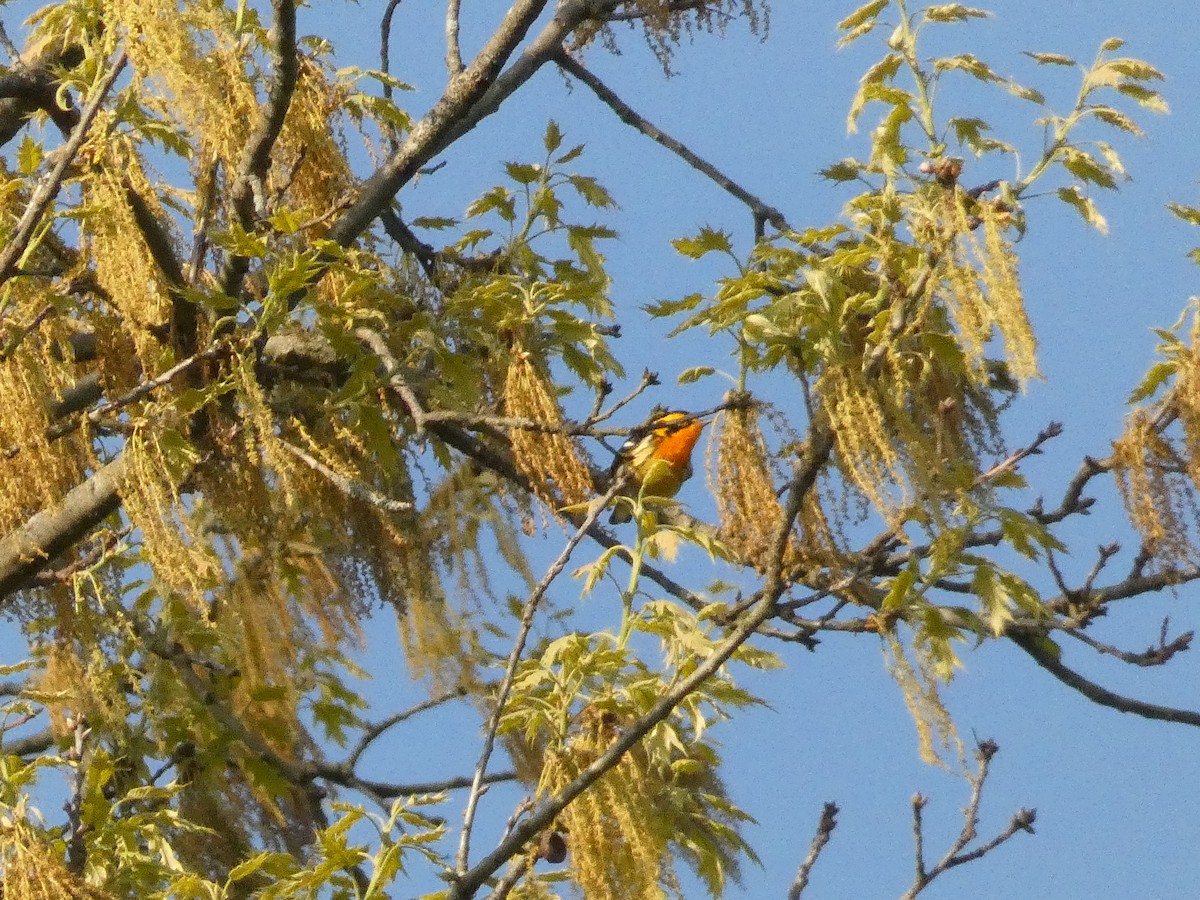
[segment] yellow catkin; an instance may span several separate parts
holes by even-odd
[[[770,562],[770,550],[783,518],[783,509],[776,493],[770,469],[766,442],[758,425],[756,409],[736,409],[722,414],[714,425],[717,447],[715,471],[709,473],[710,488],[717,502],[722,541],[737,552],[740,557],[761,573]],[[785,567],[795,561],[796,549],[793,545],[785,554]]]
[[[1009,217],[998,205],[983,201],[973,207],[976,217],[970,219],[960,196],[951,200],[950,225],[956,237],[949,252],[943,257],[944,296],[954,319],[972,372],[982,381],[986,348],[997,330],[1003,339],[1005,356],[1012,375],[1022,382],[1037,377],[1036,341],[1025,307],[1019,281],[1016,253],[1004,233]]]
[[[635,749],[625,754],[618,763],[565,809],[556,826],[567,836],[572,874],[586,900],[660,900],[668,895],[663,886],[674,882],[668,846],[675,833],[672,811],[661,803],[668,784],[652,769],[645,754]],[[580,729],[564,746],[546,754],[537,793],[546,797],[560,790],[606,751],[618,732],[618,716],[590,706],[579,717]]]
[[[889,672],[900,688],[917,730],[920,756],[928,764],[946,766],[942,753],[953,752],[961,763],[964,751],[953,721],[941,698],[937,687],[939,680],[934,670],[934,663],[920,648],[916,648],[917,666],[913,665],[898,638],[891,632],[884,635],[885,661]]]
[[[553,508],[586,502],[595,492],[588,468],[573,440],[561,432],[516,428],[511,435],[514,464],[529,480],[537,496]],[[506,413],[512,417],[532,420],[549,429],[561,428],[564,424],[561,408],[553,395],[551,386],[535,360],[518,346],[514,347],[505,379],[504,396]]]
[[[207,538],[194,528],[191,514],[181,499],[175,479],[179,473],[172,474],[157,438],[140,430],[130,436],[124,449],[129,470],[123,489],[124,508],[132,523],[141,533],[143,552],[157,579],[179,594],[198,614],[205,614],[208,607],[208,593],[224,579],[221,563]]]
[[[47,439],[51,406],[76,376],[63,363],[54,359],[47,344],[34,337],[27,337],[15,354],[0,362],[0,395],[4,400],[0,413],[0,529],[5,534],[25,521],[29,515],[60,500],[69,489],[81,481],[88,458],[86,442],[78,435],[51,441]]]
[[[1182,456],[1193,487],[1200,488],[1200,312],[1194,314],[1189,336],[1190,345],[1185,352],[1180,352],[1176,357],[1175,385],[1171,393],[1171,401],[1177,413],[1183,434]]]
[[[197,142],[203,164],[219,159],[227,172],[236,172],[246,140],[247,122],[254,122],[257,106],[253,84],[242,57],[248,53],[234,29],[234,12],[216,0],[202,0],[180,4],[177,0],[106,0],[103,18],[107,25],[122,33],[136,77],[144,86],[139,95],[155,110],[177,122]]]
[[[1140,410],[1130,416],[1123,434],[1113,443],[1114,475],[1119,493],[1132,523],[1139,532],[1147,548],[1164,564],[1193,560],[1196,551],[1189,537],[1188,520],[1184,511],[1190,502],[1190,485],[1174,475],[1179,465],[1179,457],[1176,451],[1158,432],[1149,414]]]
[[[289,205],[302,219],[313,222],[306,233],[313,238],[323,237],[334,220],[327,212],[337,208],[350,183],[350,169],[337,136],[336,122],[345,105],[347,90],[333,81],[315,60],[302,56],[298,61],[298,78],[285,125],[280,136],[281,158],[296,163],[286,175],[290,180],[286,186]],[[331,284],[331,291],[323,296],[327,299],[337,299]]]
[[[889,516],[909,502],[912,495],[906,481],[899,444],[873,387],[861,372],[841,366],[826,368],[816,385],[816,392],[822,399],[836,443],[838,464],[844,477],[864,494],[883,515]]]
[[[127,194],[127,190],[134,190],[156,212],[158,203],[134,151],[121,140],[115,138],[95,159],[101,170],[88,182],[84,196],[84,240],[88,243],[96,280],[122,321],[124,331],[132,336],[144,368],[154,371],[158,368],[165,333],[170,321],[170,302],[167,283],[139,230]]]
[[[0,896],[7,900],[109,900],[112,895],[87,883],[68,869],[36,836],[30,828],[18,823],[0,827]]]

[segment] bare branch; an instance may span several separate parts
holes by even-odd
[[[1064,632],[1102,654],[1109,655],[1129,664],[1141,667],[1152,667],[1164,665],[1178,653],[1188,650],[1195,633],[1188,631],[1168,642],[1165,637],[1168,620],[1164,620],[1158,645],[1152,646],[1141,652],[1124,651],[1114,646],[1097,640],[1078,628],[1063,628]]]
[[[344,765],[350,770],[353,770],[361,757],[371,744],[389,729],[421,713],[435,708],[446,703],[466,696],[466,690],[460,687],[428,699],[388,717],[373,725],[367,727]]]
[[[1040,666],[1066,685],[1099,705],[1146,718],[1200,727],[1200,712],[1157,705],[1119,695],[1091,681],[1063,664],[1055,651],[1046,645],[1047,639],[1041,632],[1012,630],[1008,636]]]
[[[944,855],[932,868],[927,870],[924,855],[923,819],[922,814],[928,800],[919,794],[914,796],[912,803],[916,874],[909,890],[903,895],[902,900],[913,900],[936,878],[952,868],[980,859],[1021,831],[1032,834],[1036,811],[1029,809],[1020,809],[1012,818],[1006,828],[995,837],[973,850],[966,850],[969,844],[976,839],[983,792],[988,775],[991,761],[999,749],[995,741],[985,740],[978,744],[976,753],[977,771],[967,777],[971,787],[971,796],[967,806],[963,811],[963,826],[958,836]]]
[[[447,0],[447,9],[445,29],[447,47],[446,58],[447,69],[452,77],[458,74],[464,69],[459,36],[460,26],[460,0]]]
[[[1048,426],[1041,431],[1029,445],[1014,452],[1004,459],[976,477],[972,486],[978,487],[989,482],[1002,475],[1015,471],[1022,460],[1029,456],[1041,453],[1041,445],[1062,434],[1063,428],[1061,423],[1051,421]]]
[[[798,900],[807,886],[810,874],[817,861],[820,854],[830,839],[837,824],[836,819],[839,810],[836,804],[832,802],[826,802],[807,856],[801,865],[794,880],[787,893],[787,900]]]
[[[563,48],[553,57],[556,64],[566,72],[581,81],[624,122],[672,152],[748,207],[756,219],[768,222],[781,231],[790,230],[790,226],[782,213],[736,183],[710,163],[699,156],[681,142],[669,135],[637,113],[596,76],[575,59]]]

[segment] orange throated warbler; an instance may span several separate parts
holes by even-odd
[[[685,412],[671,411],[654,415],[648,422],[634,430],[618,452],[610,472],[610,477],[618,477],[626,471],[631,475],[623,493],[633,497],[644,496],[667,498],[675,496],[683,485],[692,475],[691,454],[706,423]],[[610,523],[618,524],[632,520],[631,505],[625,501],[618,501],[610,517]]]

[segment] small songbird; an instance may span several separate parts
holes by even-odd
[[[629,472],[630,478],[624,493],[630,496],[669,498],[675,496],[683,485],[692,475],[691,454],[706,423],[686,412],[670,411],[654,415],[646,424],[635,429],[620,449],[610,471],[610,477],[617,477],[623,472]],[[610,523],[617,524],[630,521],[632,516],[630,503],[618,502],[611,514]]]

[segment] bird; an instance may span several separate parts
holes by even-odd
[[[657,412],[644,424],[634,429],[618,452],[610,472],[610,478],[616,478],[627,472],[629,480],[623,493],[631,497],[646,497],[669,498],[675,496],[683,485],[692,475],[691,454],[706,423],[685,411]],[[609,524],[620,524],[632,520],[632,508],[629,502],[618,502],[610,515]]]

